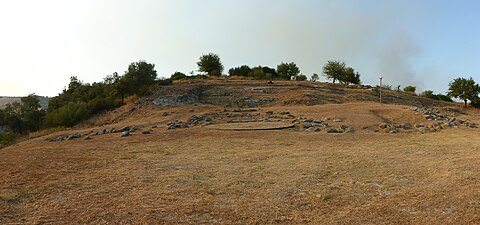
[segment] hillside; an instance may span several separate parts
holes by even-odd
[[[71,129],[31,139],[0,150],[0,223],[87,223],[100,224],[123,223],[176,224],[277,224],[302,223],[322,224],[329,223],[350,224],[410,223],[459,224],[480,223],[479,181],[480,144],[478,140],[480,115],[475,109],[463,109],[461,104],[436,101],[393,91],[383,92],[383,106],[378,103],[378,91],[369,87],[336,85],[323,83],[276,81],[271,84],[263,81],[211,80],[194,80],[161,87],[148,97],[139,99],[113,111],[96,117]]]

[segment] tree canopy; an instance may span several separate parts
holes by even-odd
[[[296,80],[296,78],[300,73],[300,71],[296,64],[294,62],[288,63],[283,63],[283,62],[277,66],[277,70],[276,71],[280,79],[289,80]]]
[[[415,93],[416,89],[416,87],[414,86],[407,86],[403,88],[403,91],[409,93]]]
[[[252,70],[248,65],[241,65],[243,66],[231,68],[228,72],[229,74],[229,76],[240,76],[247,77]]]
[[[449,89],[448,96],[451,97],[460,99],[464,101],[465,105],[466,108],[467,106],[467,102],[468,100],[472,101],[479,97],[478,96],[480,92],[480,86],[472,79],[474,78],[465,79],[467,78],[455,78],[454,80],[449,83]]]
[[[337,80],[341,83],[346,84],[352,83],[350,84],[359,84],[361,83],[360,78],[360,74],[350,67],[346,67],[346,65],[343,61],[339,61],[334,60],[330,61],[327,61],[323,68],[323,73],[326,78],[333,81],[334,84]]]
[[[197,63],[200,72],[204,72],[208,74],[210,76],[221,76],[223,72],[224,68],[223,64],[221,62],[220,58],[217,54],[211,53],[203,55],[202,55]]]

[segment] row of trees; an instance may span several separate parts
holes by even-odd
[[[243,65],[229,69],[227,74],[230,76],[234,76],[249,77],[253,79],[264,79],[293,80],[302,81],[307,80],[307,76],[301,73],[297,65],[293,62],[287,63],[283,62],[277,66],[277,69],[266,66],[257,66],[252,68],[247,65]],[[345,63],[341,61],[328,61],[323,69],[323,73],[326,78],[331,80],[335,83],[337,81],[344,84],[360,84],[360,74],[350,67],[346,67]],[[219,56],[213,53],[209,53],[201,56],[198,61],[197,64],[199,71],[211,76],[221,76],[223,73],[224,67]],[[188,76],[180,72],[176,72],[170,76],[172,80],[180,80],[191,79],[191,76]],[[318,74],[313,74],[311,80],[314,81],[320,80]]]
[[[115,108],[123,104],[125,97],[133,95],[142,96],[148,94],[151,87],[156,83],[169,84],[169,82],[161,81],[156,81],[157,77],[157,73],[155,69],[155,65],[142,61],[138,61],[130,64],[123,75],[119,75],[116,72],[111,75],[106,76],[102,82],[96,82],[92,84],[82,82],[76,76],[72,76],[68,85],[59,95],[50,99],[47,111],[41,108],[38,98],[34,94],[21,98],[21,102],[15,102],[8,104],[4,110],[0,110],[0,126],[5,127],[13,133],[23,134],[44,128],[60,126],[71,126],[97,113]]]

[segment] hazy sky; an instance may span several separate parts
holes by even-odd
[[[480,1],[404,0],[234,0],[67,0],[0,0],[0,95],[17,96],[32,93],[51,96],[57,95],[74,75],[85,82],[101,81],[103,77],[116,71],[122,75],[130,62],[145,60],[156,65],[159,76],[168,77],[175,71],[187,73],[196,69],[196,62],[201,54],[213,52],[220,56],[226,69],[245,64],[252,66],[263,65],[274,67],[281,62],[296,62],[303,73],[310,77],[314,72],[320,74],[327,60],[343,60],[360,73],[364,84],[376,84],[380,75],[384,77],[385,83],[393,85],[415,85],[421,90],[429,89],[443,93],[447,90],[448,82],[457,76],[472,77],[480,83]]]

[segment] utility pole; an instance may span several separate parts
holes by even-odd
[[[379,92],[379,97],[380,103],[382,106],[382,89],[383,85],[382,87],[382,81],[383,77],[380,77],[379,79],[380,83]]]

